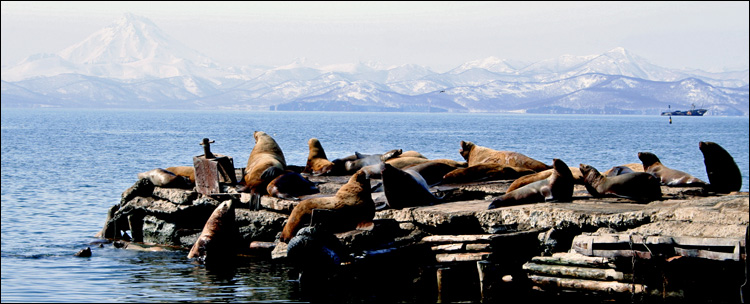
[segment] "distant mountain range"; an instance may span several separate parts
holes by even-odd
[[[616,48],[599,55],[561,57],[532,63],[490,57],[465,63],[445,73],[437,73],[425,67],[412,64],[388,67],[373,63],[364,63],[317,66],[298,60],[286,66],[274,67],[252,66],[222,67],[210,58],[175,41],[144,17],[127,14],[120,20],[94,33],[86,39],[55,54],[34,54],[16,65],[2,68],[1,100],[3,107],[198,109],[370,111],[557,113],[614,114],[637,114],[656,115],[668,109],[689,109],[692,104],[709,110],[706,115],[749,115],[749,70],[720,73],[668,69],[652,64],[622,48]]]

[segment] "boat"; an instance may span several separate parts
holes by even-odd
[[[671,111],[663,112],[662,111],[661,116],[703,116],[707,111],[707,109],[700,108],[698,109],[695,108],[695,104],[692,104],[692,106],[690,110],[684,111],[676,110],[678,111]]]

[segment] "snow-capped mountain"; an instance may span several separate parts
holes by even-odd
[[[467,62],[445,73],[438,73],[419,65],[388,66],[373,62],[321,66],[299,58],[287,65],[275,67],[254,66],[222,67],[206,56],[171,38],[147,18],[128,14],[83,40],[55,54],[38,54],[30,56],[20,63],[2,70],[2,107],[76,107],[283,110],[418,111],[640,114],[658,114],[669,106],[676,109],[687,108],[693,103],[709,109],[708,115],[748,115],[748,70],[722,73],[676,70],[659,67],[619,46],[602,54],[580,56],[567,55],[537,62],[527,62],[491,57]]]
[[[209,58],[171,38],[148,19],[131,14],[127,14],[112,24],[92,34],[82,41],[52,55],[33,55],[26,59],[22,63],[3,72],[2,80],[15,81],[37,76],[51,76],[68,73],[125,80],[154,79],[194,75],[200,75],[205,78],[219,78],[227,76],[228,72],[220,70],[216,64]]]

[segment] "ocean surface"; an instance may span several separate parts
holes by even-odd
[[[308,151],[307,140],[314,137],[319,139],[330,160],[355,153],[381,153],[392,149],[415,150],[430,158],[462,159],[458,152],[461,139],[498,150],[516,151],[549,164],[558,157],[571,166],[586,163],[602,171],[616,165],[640,162],[636,154],[641,151],[654,152],[666,166],[684,171],[708,182],[702,155],[698,147],[699,141],[712,141],[722,145],[734,158],[743,173],[742,191],[748,191],[748,117],[673,117],[670,125],[667,117],[647,116],[480,114],[298,112],[232,112],[24,109],[2,109],[1,262],[1,302],[301,302],[297,284],[289,278],[287,265],[261,259],[243,259],[233,275],[215,274],[187,258],[185,251],[146,252],[96,247],[94,235],[102,228],[109,207],[119,202],[121,193],[136,182],[138,173],[157,168],[192,164],[192,157],[203,154],[201,140],[205,137],[215,140],[211,152],[232,156],[237,167],[243,167],[254,145],[253,131],[260,130],[272,135],[282,148],[288,164],[304,166]],[[74,252],[92,246],[93,256],[89,258],[74,257]]]

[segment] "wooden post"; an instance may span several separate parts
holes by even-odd
[[[477,261],[477,269],[479,277],[480,297],[480,303],[492,303],[491,291],[493,286],[496,275],[492,269],[493,267],[492,263],[488,261]]]
[[[444,272],[445,272],[449,269],[447,268],[439,268],[436,270],[437,282],[437,303],[443,303],[443,280]]]

